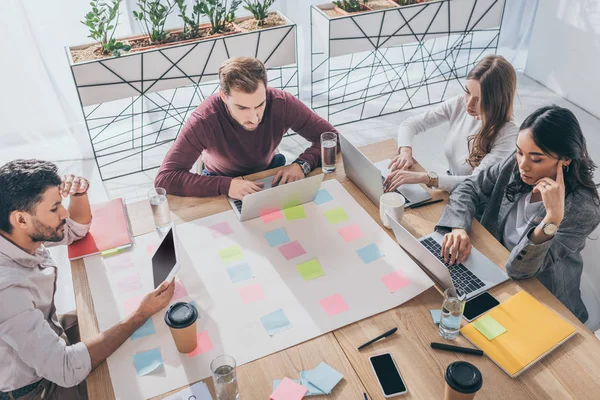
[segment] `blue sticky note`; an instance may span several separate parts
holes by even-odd
[[[266,233],[265,238],[268,242],[271,247],[275,247],[289,242],[290,240],[284,228],[280,228]]]
[[[441,319],[441,310],[430,310],[431,316],[434,323],[435,324],[439,324]]]
[[[273,381],[273,385],[272,390],[274,392],[280,384],[282,381],[282,379],[277,379]],[[297,379],[295,379],[291,380],[298,384],[301,384],[301,381]]]
[[[316,196],[313,201],[316,205],[320,205],[328,202],[334,199],[326,189],[322,189],[318,191]]]
[[[356,252],[365,264],[370,263],[384,256],[380,249],[378,248],[376,244],[372,243],[362,248],[357,250]]]
[[[313,385],[323,392],[327,394],[331,393],[334,388],[341,380],[343,378],[343,374],[342,374],[323,362],[322,362],[314,369],[306,372],[305,376],[308,381]]]
[[[283,310],[281,309],[261,317],[261,322],[266,330],[270,336],[280,333],[287,330],[291,328],[291,325]]]
[[[308,371],[301,371],[300,374],[300,382],[302,386],[307,387],[308,391],[305,396],[311,396],[322,395],[327,394],[315,386],[311,383],[309,381],[306,376]]]
[[[159,347],[154,349],[134,354],[133,359],[135,367],[137,371],[137,376],[143,376],[148,374],[152,372],[163,365],[162,358]]]
[[[234,266],[227,269],[230,278],[234,283],[250,279],[254,277],[254,275],[249,265],[246,263],[240,265]]]
[[[156,333],[152,318],[148,318],[142,326],[135,331],[130,337],[131,340],[135,340]]]

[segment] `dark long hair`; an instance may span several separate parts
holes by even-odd
[[[520,126],[520,130],[529,129],[536,145],[546,154],[554,158],[572,160],[568,168],[564,169],[565,195],[569,194],[580,188],[590,191],[595,199],[596,203],[600,205],[600,199],[596,186],[593,181],[593,175],[596,165],[588,154],[585,139],[578,121],[573,113],[568,109],[553,105],[540,108],[527,117]],[[508,200],[514,201],[517,194],[531,191],[533,187],[524,183],[520,177],[519,166],[515,165],[512,182],[507,186],[506,195]]]
[[[497,136],[504,124],[511,120],[513,113],[514,93],[515,95],[517,77],[514,68],[503,56],[490,55],[483,58],[467,75],[467,80],[472,79],[479,82],[481,89],[480,105],[482,126],[478,132],[468,138],[469,154],[466,161],[473,167],[477,167],[485,156],[490,153]]]

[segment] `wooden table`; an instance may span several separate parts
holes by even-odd
[[[344,327],[335,331],[239,367],[239,387],[244,399],[268,399],[273,380],[287,376],[291,378],[298,377],[301,370],[312,368],[321,361],[325,361],[344,374],[344,379],[327,399],[361,399],[365,391],[371,399],[384,399],[368,360],[371,355],[387,352],[392,353],[410,391],[404,398],[434,399],[443,398],[444,388],[443,373],[447,365],[456,360],[465,360],[477,366],[483,374],[485,384],[477,395],[477,399],[553,399],[584,398],[594,399],[600,397],[600,342],[536,278],[526,280],[505,282],[490,291],[501,301],[524,289],[578,327],[578,334],[550,355],[515,379],[511,378],[486,357],[479,357],[432,350],[429,345],[433,340],[443,342],[431,320],[429,309],[440,309],[442,298],[438,288],[431,288],[412,300],[398,307]],[[72,263],[72,271],[80,329],[82,340],[90,338],[99,332],[83,261],[79,260]],[[169,203],[175,223],[185,222],[231,209],[225,197],[199,199],[170,196]],[[402,223],[414,236],[421,236],[432,232],[446,202],[406,211]],[[503,269],[509,253],[499,242],[475,220],[471,234],[472,244]],[[87,380],[89,399],[115,399],[107,366],[104,362],[91,373]],[[355,199],[381,226],[378,208],[345,176],[340,156],[336,172],[327,175],[325,179],[337,179]],[[151,232],[155,229],[150,207],[146,201],[128,205],[133,231],[136,236]],[[375,162],[395,156],[396,145],[393,139],[361,148],[368,158]],[[357,346],[393,327],[399,327],[396,334],[358,353]],[[275,171],[265,171],[245,178],[258,179],[271,175]],[[445,192],[431,191],[433,197],[448,200]],[[455,342],[459,345],[473,347],[461,336]],[[206,383],[214,394],[211,379],[205,379]]]

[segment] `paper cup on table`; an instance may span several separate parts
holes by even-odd
[[[391,224],[388,217],[385,213],[389,213],[395,221],[401,222],[403,216],[405,204],[405,200],[403,196],[396,192],[391,192],[385,193],[380,197],[380,218],[384,226],[389,229],[391,228]]]
[[[196,323],[198,316],[198,312],[195,306],[191,303],[179,302],[170,306],[165,315],[165,322],[169,328],[177,348],[180,353],[189,353],[195,350],[197,346]]]
[[[448,366],[445,375],[445,379],[446,383],[445,388],[445,400],[473,400],[476,394],[482,386],[483,381],[481,373],[475,366],[467,362],[461,361],[452,363]]]

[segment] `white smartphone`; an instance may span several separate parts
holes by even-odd
[[[390,353],[384,353],[386,354],[377,355],[370,357],[370,362],[377,378],[385,398],[389,398],[399,396],[407,393],[408,390]]]

